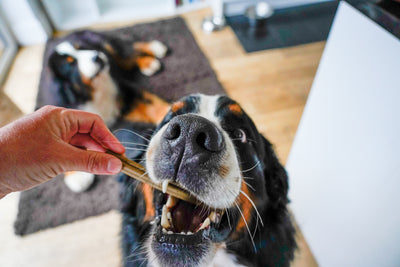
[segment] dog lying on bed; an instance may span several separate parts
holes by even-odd
[[[163,193],[124,175],[119,176],[121,184],[121,199],[123,218],[122,239],[124,266],[251,266],[289,266],[296,247],[294,229],[286,207],[287,203],[288,180],[285,170],[279,162],[269,142],[259,133],[251,120],[237,103],[225,96],[192,95],[174,103],[161,123],[156,127],[150,140],[144,138],[135,140],[125,138],[121,141],[135,141],[140,148],[147,147],[145,154],[128,152],[127,156],[133,158],[144,156],[147,171],[151,179],[157,182],[173,181],[179,184],[205,204],[196,206]]]
[[[157,59],[166,56],[167,48],[160,41],[142,42],[134,42],[130,39],[128,40],[98,32],[86,30],[72,33],[64,37],[52,48],[48,58],[44,60],[43,76],[47,83],[39,89],[37,109],[45,105],[53,105],[84,110],[100,115],[110,128],[120,118],[135,121],[142,121],[154,123],[160,112],[165,112],[162,106],[167,107],[167,104],[155,96],[141,90],[136,80],[138,71],[147,76],[151,76],[161,69],[161,62]],[[65,173],[65,182],[72,191],[77,192],[85,191],[94,181],[94,174],[80,172]],[[155,101],[159,105],[152,105]],[[159,107],[155,110],[153,106]]]

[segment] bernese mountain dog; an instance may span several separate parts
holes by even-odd
[[[159,59],[164,57],[168,51],[167,47],[157,40],[146,42],[135,41],[131,38],[125,39],[115,35],[87,30],[72,33],[57,40],[54,46],[48,47],[50,52],[44,60],[42,79],[47,82],[40,85],[36,109],[46,105],[52,105],[83,110],[95,113],[101,116],[105,122],[110,128],[119,119],[123,118],[127,120],[155,123],[160,116],[166,112],[168,104],[154,95],[141,90],[139,70],[144,76],[151,76],[161,69],[161,64]],[[89,188],[95,179],[93,174],[81,172],[71,172],[65,174],[65,182],[70,189],[75,192],[82,192]]]
[[[155,128],[151,138],[125,135],[120,140],[135,143],[139,149],[135,151],[127,150],[127,156],[133,160],[143,158],[149,177],[156,182],[166,185],[170,182],[178,183],[204,204],[194,205],[173,197],[150,187],[122,174],[118,177],[121,183],[122,237],[123,258],[124,266],[183,267],[223,266],[289,266],[296,248],[295,231],[287,209],[288,178],[285,170],[274,153],[271,143],[260,134],[252,121],[239,104],[225,96],[190,95],[173,104],[165,117]]]

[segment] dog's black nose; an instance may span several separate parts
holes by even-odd
[[[219,130],[215,124],[203,117],[191,114],[185,114],[173,118],[169,123],[163,135],[166,142],[170,145],[172,149],[183,149],[190,155],[216,153],[222,151],[225,145],[223,136],[221,130]]]

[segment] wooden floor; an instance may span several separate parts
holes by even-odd
[[[210,34],[204,33],[201,29],[201,20],[211,11],[207,9],[183,15],[199,45],[208,58],[220,81],[230,96],[238,101],[255,122],[258,128],[274,145],[280,160],[285,163],[289,153],[293,140],[324,46],[324,42],[282,49],[269,50],[246,54],[231,29],[227,27],[222,31]],[[12,194],[0,201],[0,227],[1,231],[0,256],[3,266],[66,266],[116,266],[120,265],[119,240],[118,234],[120,217],[118,213],[112,212],[96,217],[45,231],[22,238],[14,236],[11,228],[16,215],[18,194]],[[40,45],[21,49],[11,70],[2,92],[0,90],[0,126],[22,115],[33,110],[41,66],[41,61],[44,45]],[[300,231],[298,231],[299,248],[293,266],[317,266]],[[132,24],[124,22],[97,26],[91,28],[100,29],[112,28]]]

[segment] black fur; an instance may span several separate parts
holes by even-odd
[[[121,235],[122,241],[122,247],[124,266],[128,267],[132,266],[146,266],[147,259],[145,254],[140,252],[143,252],[141,246],[145,241],[148,236],[150,228],[150,224],[144,221],[145,208],[146,208],[144,200],[138,192],[140,192],[140,183],[136,180],[122,174],[120,174],[117,178],[121,184],[120,197],[120,209],[123,214]],[[125,129],[116,133],[117,138],[122,142],[130,142],[140,144],[135,146],[130,145],[127,147],[137,147],[141,148],[148,143],[146,140],[129,131],[133,131],[143,136],[149,137],[154,130],[154,125],[134,123],[125,121],[120,121],[115,124],[115,129]],[[126,154],[127,157],[140,163],[144,155],[143,151],[131,149],[127,149]]]

